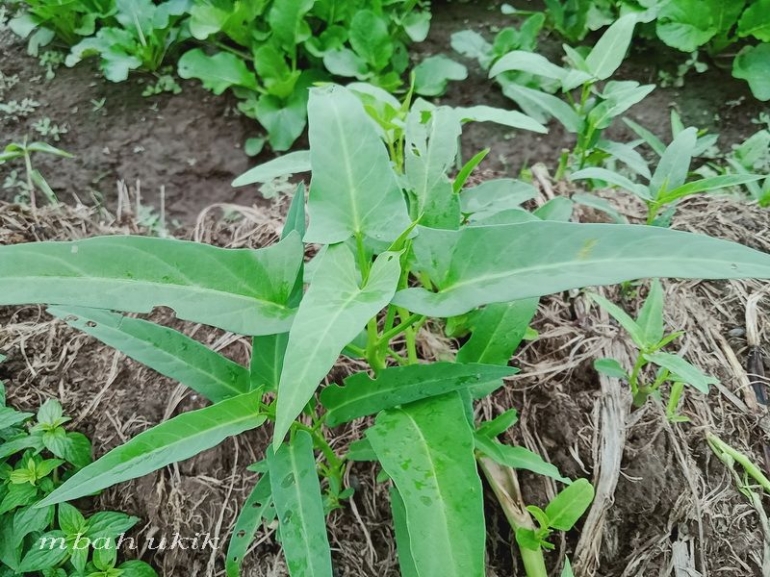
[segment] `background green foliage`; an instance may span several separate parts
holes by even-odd
[[[729,50],[737,52],[732,65],[733,76],[747,81],[755,97],[764,101],[770,100],[770,1],[765,0],[545,0],[549,25],[571,42],[580,41],[590,32],[611,23],[620,15],[634,12],[644,24],[640,29],[642,35],[657,38],[668,46],[684,52],[692,52],[702,49],[712,56]]]
[[[56,39],[70,47],[66,62],[70,67],[85,58],[96,57],[105,78],[115,82],[124,81],[133,69],[156,73],[164,62],[176,63],[179,77],[198,79],[217,96],[229,89],[240,99],[239,110],[264,126],[270,146],[277,151],[288,150],[306,127],[307,90],[312,83],[334,77],[366,81],[391,91],[400,88],[409,62],[407,44],[424,40],[430,27],[430,13],[420,0],[353,1],[319,0],[168,0],[158,3],[147,0],[24,0],[25,9],[9,22],[12,30],[28,40],[29,52],[36,55],[40,47]],[[457,73],[442,71],[437,63],[426,71],[438,75],[438,79],[425,78],[424,84],[441,83],[443,77]],[[258,136],[249,142],[249,154],[257,154],[266,141]]]

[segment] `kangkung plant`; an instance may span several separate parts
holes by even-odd
[[[616,149],[621,145],[603,140],[602,135],[614,120],[643,99],[654,89],[654,85],[641,85],[637,82],[608,80],[621,65],[630,44],[637,18],[633,13],[620,18],[609,27],[584,58],[579,51],[564,45],[569,65],[565,68],[552,63],[541,55],[521,50],[515,50],[503,56],[490,68],[489,75],[500,82],[504,94],[516,102],[523,111],[542,122],[553,117],[578,138],[571,155],[565,154],[562,158],[557,176],[561,176],[568,168],[579,169],[599,163],[595,157],[603,158],[611,149]],[[566,101],[546,91],[521,84],[516,76],[503,76],[512,72],[524,72],[543,78],[544,87],[559,90],[564,94]]]
[[[58,401],[49,398],[35,414],[18,411],[7,406],[4,385],[0,381],[0,577],[43,575],[47,577],[157,577],[155,571],[143,561],[130,561],[117,565],[117,544],[120,537],[140,520],[122,513],[102,511],[87,518],[75,507],[66,503],[55,505],[41,505],[44,499],[81,469],[92,462],[90,440],[81,433],[68,431],[63,427],[70,419],[65,416]]]
[[[734,146],[733,150],[728,156],[726,160],[728,167],[722,171],[732,171],[738,174],[745,174],[758,173],[770,175],[770,130],[766,128],[757,132],[738,145]],[[770,206],[770,176],[766,176],[763,182],[753,181],[745,184],[751,198],[764,207]]]
[[[525,214],[519,205],[528,185],[505,179],[470,188],[448,176],[454,167],[462,121],[489,113],[489,109],[451,109],[417,101],[406,115],[402,142],[390,143],[401,155],[393,162],[382,126],[369,116],[361,99],[348,89],[331,85],[310,90],[308,107],[310,151],[295,154],[288,164],[306,161],[312,173],[308,201],[301,186],[295,195],[279,242],[261,249],[226,249],[180,240],[124,236],[0,246],[0,305],[47,304],[49,312],[191,388],[211,402],[208,407],[180,414],[142,433],[83,468],[42,500],[43,507],[72,500],[193,456],[234,435],[273,423],[273,441],[254,469],[261,475],[236,525],[227,558],[227,574],[235,576],[262,518],[276,519],[290,574],[331,577],[333,572],[324,514],[351,493],[342,476],[349,459],[376,459],[388,479],[401,568],[404,575],[482,577],[485,573],[485,518],[481,477],[486,476],[511,520],[528,576],[546,576],[544,548],[549,530],[568,528],[586,507],[592,493],[583,480],[572,483],[536,454],[496,439],[516,418],[510,409],[490,422],[476,423],[473,403],[501,387],[518,370],[507,365],[537,309],[538,296],[586,286],[612,284],[642,277],[727,278],[770,277],[770,256],[731,242],[656,227],[558,222]],[[177,331],[119,312],[148,313],[156,306],[171,307],[178,318],[254,337],[250,367],[241,366]],[[526,508],[517,492],[516,469],[527,469],[551,475],[572,490],[544,509]],[[463,325],[469,337],[453,358],[431,363],[419,357],[418,332],[441,330],[444,318]],[[346,453],[336,453],[328,439],[329,429],[363,417],[371,417],[363,438]],[[361,357],[369,368],[317,390],[342,353]],[[306,243],[319,250],[310,267],[303,266]]]
[[[535,13],[524,20],[518,28],[511,26],[500,29],[496,34],[492,42],[488,42],[482,35],[473,30],[465,30],[454,33],[451,38],[451,45],[454,50],[466,57],[475,59],[483,70],[487,71],[498,59],[515,50],[533,52],[537,49],[539,35],[546,19],[542,13]]]
[[[706,394],[711,384],[715,384],[718,380],[704,374],[681,356],[661,350],[681,336],[681,331],[665,335],[663,288],[657,279],[651,283],[648,297],[641,308],[637,319],[633,319],[622,309],[601,295],[595,294],[591,295],[594,301],[604,309],[624,328],[640,351],[630,373],[616,359],[606,358],[596,360],[594,365],[597,370],[608,375],[628,382],[635,406],[642,406],[651,395],[660,401],[662,386],[667,383],[672,386],[666,412],[668,419],[674,422],[688,421],[688,418],[680,414],[678,408],[685,385],[689,385]],[[645,383],[645,370],[647,366],[657,367],[654,378]]]
[[[699,142],[697,129],[692,126],[677,133],[670,145],[660,151],[661,141],[650,140],[652,147],[661,152],[659,163],[652,174],[644,161],[640,165],[637,158],[627,164],[634,168],[639,176],[648,180],[647,184],[638,183],[615,171],[598,167],[591,167],[580,170],[571,175],[572,180],[588,179],[602,181],[629,191],[641,199],[647,205],[647,224],[661,226],[669,226],[678,202],[691,195],[753,183],[766,177],[746,172],[711,176],[687,182],[693,157],[702,146]]]

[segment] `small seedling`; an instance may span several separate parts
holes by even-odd
[[[730,167],[724,171],[731,170],[738,174],[746,175],[755,173],[770,175],[770,129],[766,128],[757,132],[738,145],[734,147],[732,152],[727,156],[726,161]],[[763,182],[757,181],[747,182],[745,186],[749,193],[750,197],[763,207],[770,206],[770,177],[766,177]]]
[[[665,70],[659,70],[658,76],[661,87],[673,87],[680,88],[684,86],[684,78],[689,72],[694,71],[697,73],[702,73],[708,70],[708,64],[699,60],[699,53],[696,49],[684,62],[679,63],[676,68],[675,72],[669,72]]]
[[[649,180],[647,184],[638,183],[619,173],[605,168],[591,167],[580,170],[571,175],[572,180],[588,179],[605,182],[631,192],[641,199],[647,205],[647,225],[669,226],[677,204],[681,200],[694,194],[728,188],[754,182],[765,177],[755,174],[728,174],[703,178],[687,182],[691,162],[698,149],[698,130],[692,126],[678,132],[673,140],[661,153],[660,161],[651,176],[649,169],[638,170],[640,177]],[[655,143],[654,149],[659,148]]]
[[[104,511],[86,518],[75,506],[65,503],[40,507],[41,502],[75,473],[91,463],[91,443],[84,434],[67,431],[64,426],[71,420],[64,415],[58,400],[50,399],[41,405],[36,415],[6,406],[5,385],[0,381],[0,542],[4,543],[0,551],[0,575],[44,575],[54,577],[158,577],[150,566],[140,561],[130,561],[117,565],[117,539],[140,520],[122,513]]]
[[[19,78],[18,74],[8,75],[4,74],[0,69],[0,101],[5,97],[5,92],[9,90],[19,82]]]
[[[58,50],[46,50],[39,55],[39,64],[47,70],[45,76],[47,80],[51,80],[55,77],[57,69],[64,63],[66,57],[64,53]]]
[[[33,142],[28,144],[26,137],[22,143],[11,143],[6,146],[3,152],[0,152],[0,164],[19,158],[23,158],[25,166],[26,176],[25,192],[33,209],[36,207],[35,190],[39,189],[51,204],[58,202],[55,194],[45,179],[39,171],[33,168],[31,158],[34,153],[43,153],[71,159],[74,155],[43,142]]]
[[[46,117],[32,124],[32,128],[42,136],[45,137],[50,137],[57,142],[60,140],[62,134],[66,134],[68,131],[67,125],[60,125],[53,123],[50,118]]]
[[[103,109],[106,103],[107,98],[105,97],[104,97],[100,99],[91,99],[90,102],[92,106],[92,112],[97,112]]]
[[[551,550],[555,548],[553,544],[548,541],[554,530],[565,531],[571,530],[593,501],[594,489],[587,479],[579,479],[566,487],[551,500],[544,510],[536,506],[531,505],[526,507],[527,511],[534,517],[538,525],[537,529],[517,528],[515,532],[516,540],[520,547],[531,549],[541,548]]]
[[[174,76],[168,72],[157,74],[157,78],[155,82],[146,86],[142,93],[142,96],[147,97],[157,95],[164,93],[178,94],[181,93],[182,89]]]
[[[719,382],[714,378],[706,375],[679,355],[665,352],[661,350],[683,334],[679,332],[665,334],[663,289],[659,280],[655,279],[651,283],[648,296],[641,309],[638,318],[634,319],[619,307],[599,294],[590,294],[591,298],[613,317],[627,332],[640,351],[630,374],[616,359],[604,358],[595,361],[594,366],[596,370],[609,376],[622,379],[629,383],[635,406],[641,407],[651,395],[660,401],[661,395],[661,387],[666,383],[672,384],[666,411],[668,419],[673,422],[681,422],[690,420],[679,413],[679,404],[685,383],[692,386],[707,395],[710,385]],[[649,365],[657,368],[654,377],[649,381],[645,381],[645,368]]]
[[[14,100],[6,102],[0,102],[0,112],[6,120],[17,121],[30,115],[40,106],[40,102],[29,98],[24,98],[21,102]]]

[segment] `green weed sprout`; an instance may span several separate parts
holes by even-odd
[[[76,473],[92,462],[90,440],[81,433],[68,431],[63,427],[70,419],[65,416],[58,401],[50,399],[41,405],[36,415],[6,406],[5,385],[0,381],[0,543],[0,576],[42,575],[49,577],[74,577],[84,575],[91,577],[157,577],[155,571],[145,563],[137,560],[117,564],[117,539],[137,523],[140,519],[122,513],[102,511],[87,518],[71,504],[42,505],[42,501]]]
[[[609,376],[622,379],[628,382],[633,398],[634,406],[641,407],[650,396],[661,399],[661,387],[668,382],[672,385],[666,411],[667,418],[672,422],[684,422],[690,420],[685,416],[680,414],[678,408],[685,385],[689,385],[707,395],[710,386],[718,381],[714,378],[706,375],[679,355],[665,352],[661,350],[682,335],[681,331],[666,335],[663,316],[664,304],[663,290],[660,281],[656,279],[651,282],[648,296],[641,309],[638,318],[634,319],[619,307],[601,295],[591,293],[591,298],[617,321],[629,335],[634,343],[639,349],[639,353],[630,373],[616,359],[604,358],[596,360],[594,364],[596,370]],[[657,368],[655,375],[651,382],[645,380],[644,369],[649,365]]]
[[[36,187],[44,194],[50,203],[54,203],[58,202],[56,195],[40,172],[33,168],[31,158],[34,153],[43,153],[68,158],[73,158],[73,155],[60,149],[43,142],[33,142],[28,144],[26,137],[22,143],[11,143],[6,146],[3,152],[0,152],[0,164],[19,158],[23,158],[25,166],[26,176],[25,193],[28,194],[31,207],[35,209],[36,205],[35,192]]]

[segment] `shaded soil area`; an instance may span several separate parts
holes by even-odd
[[[256,204],[262,200],[254,187],[233,189],[229,183],[255,163],[269,159],[269,151],[255,160],[246,156],[241,147],[246,138],[260,133],[256,122],[237,114],[236,101],[228,96],[214,97],[194,81],[181,81],[182,93],[142,97],[142,92],[156,77],[136,73],[127,82],[116,84],[104,80],[95,69],[95,61],[87,61],[71,69],[60,65],[53,80],[48,80],[37,60],[27,55],[25,45],[7,29],[0,32],[0,71],[6,77],[18,76],[18,82],[0,94],[1,101],[33,99],[41,105],[24,118],[0,117],[3,143],[37,137],[31,124],[44,118],[70,129],[55,144],[77,156],[73,161],[40,155],[33,162],[65,203],[77,197],[88,205],[100,199],[113,210],[116,204],[116,182],[122,180],[133,186],[139,180],[143,205],[159,207],[162,187],[168,219],[191,224],[201,209],[213,203]],[[707,73],[685,75],[683,88],[657,88],[649,97],[629,111],[628,116],[668,139],[670,107],[678,108],[684,121],[720,133],[719,147],[726,150],[758,129],[751,121],[768,107],[752,98],[745,83],[733,79],[728,71],[711,61]],[[450,34],[472,28],[491,40],[499,28],[516,22],[512,17],[500,15],[500,2],[440,2],[435,5],[430,38],[413,48],[415,61],[436,53],[447,53],[468,65],[469,80],[452,83],[440,102],[464,106],[482,103],[509,109],[513,105],[473,62],[451,51]],[[548,135],[537,135],[485,123],[467,125],[463,138],[463,151],[466,159],[487,146],[492,149],[483,167],[511,176],[539,161],[554,169],[562,149],[571,147],[574,140],[558,122],[551,122]],[[660,70],[671,74],[686,57],[658,46],[637,46],[617,76],[656,84]],[[563,55],[559,38],[544,38],[540,43],[543,53],[556,61]],[[635,137],[621,122],[609,129],[608,136],[624,142]],[[0,182],[22,164],[0,164]],[[0,189],[0,198],[11,201],[15,191]],[[521,2],[521,8],[532,9],[531,3]]]

